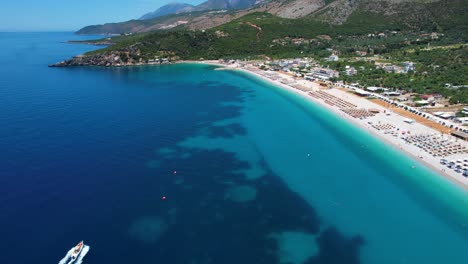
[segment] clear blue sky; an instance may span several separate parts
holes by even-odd
[[[170,2],[176,2],[173,0],[3,0],[0,9],[0,31],[73,31],[85,26],[95,24],[102,24],[108,22],[119,22],[137,18],[144,14],[155,10],[159,7]],[[183,2],[193,4],[199,4],[204,0],[183,0],[178,2]]]

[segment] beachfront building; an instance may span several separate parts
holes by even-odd
[[[385,91],[387,92],[383,92],[382,95],[387,96],[400,96],[401,94],[400,92],[392,91]]]
[[[378,87],[372,86],[370,86],[365,89],[372,92],[384,92],[389,90],[388,88]]]
[[[444,119],[454,119],[456,116],[454,112],[434,112],[433,115],[437,116]]]
[[[160,62],[160,60],[158,59],[149,59],[147,63],[150,64],[159,64]]]
[[[338,71],[327,68],[319,68],[317,67],[312,69],[312,76],[313,76],[320,79],[327,80],[331,78],[337,78],[339,77],[339,73]]]
[[[362,97],[368,97],[372,95],[371,93],[360,89],[356,89],[355,88],[354,93]]]
[[[459,138],[463,140],[468,141],[468,133],[462,132],[464,131],[453,130],[451,133],[453,136]]]
[[[468,117],[458,117],[453,120],[455,121],[462,124],[463,125],[468,124]]]

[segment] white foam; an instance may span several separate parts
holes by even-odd
[[[86,245],[84,245],[82,251],[79,255],[77,259],[73,264],[81,264],[83,260],[83,259],[89,251],[90,247]],[[66,256],[59,261],[59,264],[70,264],[71,260],[70,260],[74,247],[67,252]]]
[[[83,259],[86,255],[88,252],[90,248],[89,246],[85,245],[82,250],[81,254],[78,257],[74,264],[81,264],[83,260]]]
[[[71,256],[72,252],[74,248],[73,248],[69,250],[64,258],[59,261],[59,264],[67,264],[67,262]]]

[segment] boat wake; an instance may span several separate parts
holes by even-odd
[[[68,251],[65,257],[59,261],[59,264],[80,264],[83,262],[83,258],[85,257],[88,252],[90,248],[88,245],[84,245],[82,251],[79,255],[75,261],[73,261],[71,260],[71,256],[75,248],[74,247]]]

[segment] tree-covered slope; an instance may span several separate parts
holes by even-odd
[[[317,14],[295,19],[282,18],[266,12],[257,12],[248,14],[224,24],[204,31],[192,31],[181,28],[177,28],[170,31],[155,31],[142,36],[138,35],[119,39],[118,44],[108,49],[119,49],[126,45],[137,45],[144,51],[145,57],[151,57],[161,51],[168,51],[184,59],[197,59],[201,57],[212,59],[232,57],[260,56],[281,57],[303,54],[317,55],[326,48],[333,48],[345,53],[350,50],[366,50],[370,48],[377,52],[386,52],[415,44],[411,41],[419,40],[419,44],[424,44],[427,34],[434,32],[444,36],[443,41],[452,43],[468,41],[468,22],[464,16],[468,5],[468,1],[460,0],[447,0],[432,2],[399,1],[395,3],[379,1],[380,8],[384,7],[385,12],[378,11],[376,7],[362,4],[371,2],[366,0],[362,2],[344,22],[339,24],[334,24],[323,20],[323,12]],[[384,33],[386,37],[378,39],[367,39],[368,34]]]

